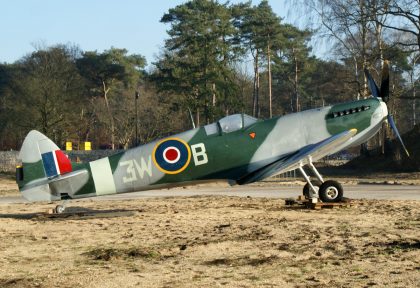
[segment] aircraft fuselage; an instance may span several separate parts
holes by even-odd
[[[72,199],[154,189],[159,188],[186,185],[203,181],[226,180],[234,182],[272,162],[292,154],[306,146],[319,142],[341,132],[351,129],[357,129],[357,134],[350,140],[330,153],[335,153],[347,147],[365,142],[377,132],[388,113],[385,104],[376,97],[362,100],[314,109],[265,120],[257,120],[247,116],[233,115],[223,118],[217,122],[162,139],[101,159],[87,163],[73,163],[73,172],[82,171],[70,182],[65,179],[49,185],[50,199],[34,199],[30,187],[35,186],[25,181],[19,184],[24,197],[33,200],[57,200],[68,197]],[[69,192],[62,195],[63,187]],[[283,174],[286,170],[276,171]],[[26,184],[29,188],[25,189]]]

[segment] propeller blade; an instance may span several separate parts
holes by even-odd
[[[387,119],[388,117],[388,122],[391,126],[392,129],[396,136],[399,140],[404,150],[408,157],[410,157],[410,155],[407,149],[406,148],[396,126],[391,114],[388,114]]]
[[[382,76],[380,91],[380,96],[385,103],[387,103],[389,100],[389,87],[390,83],[389,74],[389,61],[387,60],[385,60],[383,65],[382,74],[381,78]]]
[[[376,83],[372,77],[367,69],[364,70],[365,74],[365,75],[368,81],[368,85],[371,92],[373,96],[377,98],[380,97],[380,91]]]

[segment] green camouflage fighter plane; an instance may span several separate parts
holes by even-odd
[[[307,182],[304,188],[304,195],[313,201],[334,202],[342,201],[343,189],[338,182],[331,180],[325,182],[314,166],[313,162],[344,149],[364,143],[376,133],[387,119],[402,143],[401,139],[387,108],[389,79],[386,72],[380,90],[368,72],[366,72],[373,97],[367,99],[314,109],[266,120],[259,120],[243,114],[236,114],[225,117],[214,123],[159,140],[101,159],[86,163],[71,163],[63,152],[49,139],[38,131],[31,131],[24,140],[20,153],[22,164],[17,170],[17,183],[22,194],[28,201],[51,201],[73,199],[179,186],[218,180],[226,180],[233,184],[243,185],[298,168]],[[303,169],[307,164],[318,179],[311,181]],[[63,205],[57,205],[56,212],[61,213],[65,209]]]

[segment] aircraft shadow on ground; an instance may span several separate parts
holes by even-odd
[[[387,249],[392,250],[413,250],[420,249],[420,241],[396,241],[398,240],[386,243],[383,243],[382,246],[385,246]]]
[[[51,214],[44,212],[27,213],[11,214],[0,214],[0,219],[9,219],[32,220],[54,220],[65,219],[80,220],[96,218],[109,218],[116,217],[133,216],[137,212],[141,210],[112,209],[104,210],[98,210],[81,207],[70,207],[66,208],[65,212],[60,214]]]

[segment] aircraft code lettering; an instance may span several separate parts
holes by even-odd
[[[126,175],[122,178],[123,183],[130,183],[144,178],[146,173],[150,177],[152,177],[152,156],[150,155],[146,161],[142,156],[140,160],[140,163],[135,159],[120,162],[119,165],[121,167],[126,167]],[[208,157],[204,143],[198,143],[190,146],[191,150],[192,157],[194,161],[194,165],[197,166],[203,165],[208,163]],[[163,153],[161,158],[170,163],[172,162],[176,163],[180,157],[179,152],[176,151],[178,147],[168,146],[163,151],[168,153]],[[171,150],[175,150],[178,155],[170,155]],[[165,171],[167,175],[171,171],[166,171]],[[178,173],[178,171],[175,172]]]
[[[191,144],[191,148],[195,166],[203,165],[208,163],[208,157],[206,151],[206,149],[204,143],[200,143],[192,145]]]
[[[146,172],[151,178],[152,176],[152,171],[151,156],[149,156],[147,164],[143,157],[141,159],[139,164],[135,159],[131,160],[124,161],[119,163],[120,167],[127,166],[127,178],[125,175],[123,178],[123,183],[129,183],[135,181],[137,181],[137,174],[142,180],[144,177]]]

